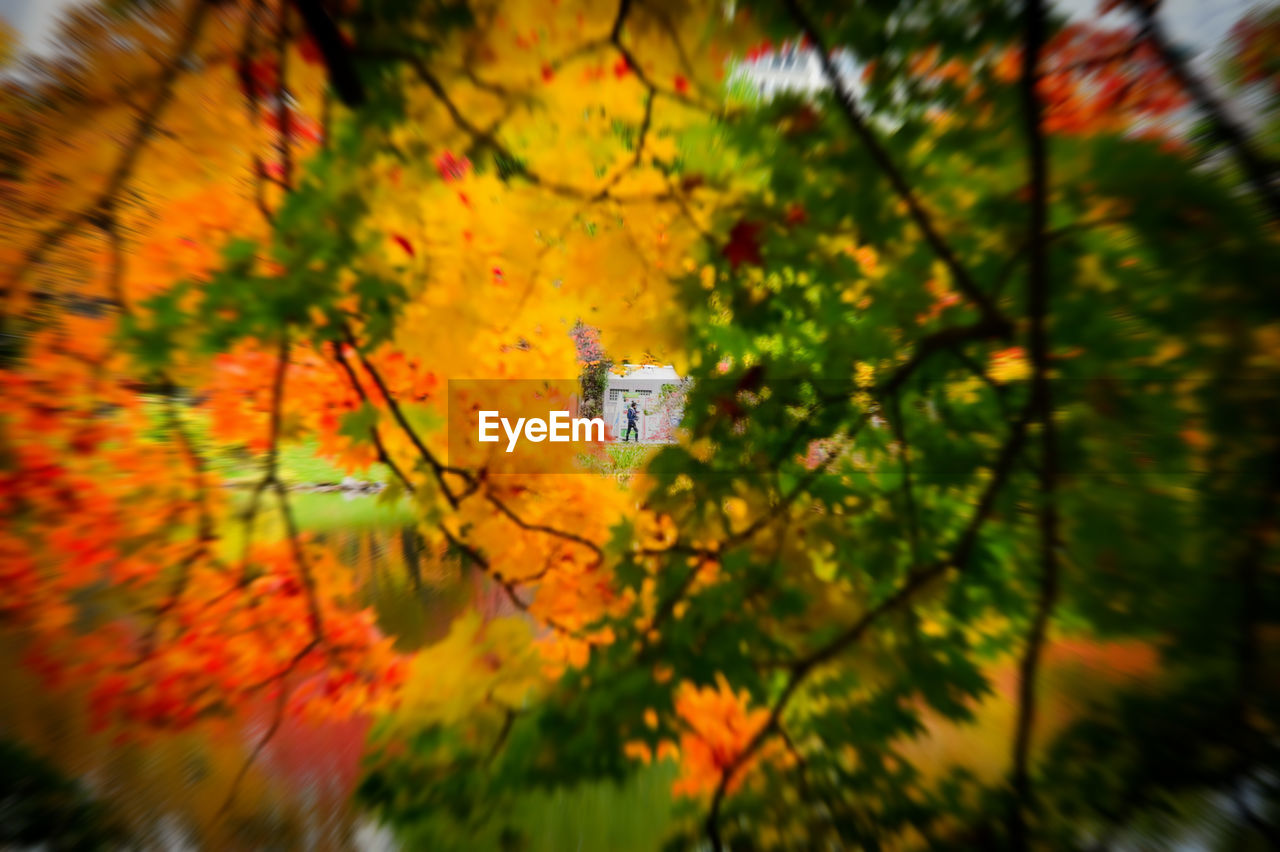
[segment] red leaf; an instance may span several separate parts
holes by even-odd
[[[260,59],[240,66],[239,75],[239,87],[244,95],[259,98],[265,97],[275,90],[277,83],[277,69],[274,61],[267,59]]]
[[[674,87],[676,92],[680,94],[686,94],[690,88],[688,79],[682,75],[678,74],[674,78]]]
[[[321,64],[323,61],[323,56],[317,44],[309,34],[305,34],[299,42],[299,52],[304,61],[311,65]]]
[[[254,82],[259,93],[265,93],[273,90],[277,87],[278,79],[278,69],[274,60],[262,59],[250,63],[249,74]]]
[[[544,82],[550,82],[554,77],[555,73],[550,64],[544,63],[541,69],[541,76]]]
[[[760,252],[760,245],[759,236],[764,227],[760,224],[742,220],[731,229],[729,242],[722,251],[723,255],[729,260],[732,268],[736,270],[742,263],[750,263],[758,266],[764,264]]]
[[[319,123],[305,116],[298,116],[291,122],[290,127],[295,137],[311,142],[318,142],[322,139],[323,133],[322,129]]]
[[[808,221],[808,217],[807,212],[803,205],[796,203],[790,203],[785,210],[785,223],[789,226],[793,226],[803,224]]]
[[[631,70],[626,58],[622,57],[613,65],[613,72],[615,76],[620,79],[626,76]]]
[[[466,174],[471,165],[470,161],[466,157],[458,158],[446,149],[436,161],[436,166],[442,178],[446,183],[456,180],[461,180]]]
[[[393,234],[392,237],[395,242],[411,257],[415,256],[414,248],[407,238],[399,234]]]

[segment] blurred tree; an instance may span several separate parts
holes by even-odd
[[[600,345],[599,330],[578,322],[571,331],[577,348],[578,357],[581,367],[580,379],[582,398],[580,416],[592,418],[603,416],[604,400],[609,372],[613,364],[612,359],[608,358]]]

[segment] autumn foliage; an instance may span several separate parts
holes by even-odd
[[[22,662],[0,737],[31,742],[102,787],[143,837],[169,812],[201,848],[342,844],[361,808],[423,848],[511,847],[529,796],[670,771],[668,840],[678,848],[1077,848],[1217,795],[1243,800],[1233,831],[1274,837],[1280,304],[1264,276],[1280,265],[1274,165],[1202,87],[1164,35],[1157,3],[1124,3],[1122,26],[1060,21],[1041,2],[875,3],[807,10],[812,4],[480,0],[469,2],[186,1],[92,6],[65,21],[63,59],[32,63],[0,88],[4,213],[0,221],[0,657]],[[545,400],[569,407],[556,381],[601,399],[611,362],[668,362],[693,379],[677,443],[654,450],[636,476],[598,476],[568,448],[539,474],[456,426],[473,410]],[[349,540],[314,523],[298,458],[379,488],[376,506],[406,526],[404,574],[360,573]],[[817,95],[759,99],[734,81],[734,61],[771,59],[780,45],[832,81],[837,45],[857,60],[856,75]],[[1233,62],[1249,84],[1271,80],[1272,18],[1242,23]],[[122,765],[178,767],[193,753],[205,762],[179,785]],[[41,714],[64,713],[67,743],[41,743]],[[479,599],[447,611],[447,590],[469,583]],[[1178,122],[1192,108],[1213,131],[1192,137]],[[334,836],[315,844],[310,805]]]

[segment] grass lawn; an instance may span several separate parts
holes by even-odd
[[[349,475],[358,480],[386,482],[391,474],[384,465],[375,462],[368,470],[351,474],[317,455],[318,445],[314,440],[281,443],[278,462],[281,479],[288,485],[334,483],[340,482]],[[212,446],[206,453],[210,469],[219,474],[225,482],[236,484],[254,482],[262,476],[262,459],[237,448]]]
[[[488,852],[517,848],[530,852],[653,852],[662,848],[664,838],[679,818],[679,804],[669,792],[677,770],[671,762],[645,766],[621,785],[606,781],[582,784],[570,788],[521,796],[503,813],[485,821],[466,837],[454,836],[458,828],[430,819],[419,833],[410,829],[404,838],[407,848],[429,848],[438,850]],[[524,836],[528,843],[514,846],[501,835],[508,826]]]
[[[608,476],[615,476],[623,480],[640,471],[652,456],[665,445],[661,444],[641,444],[616,442],[604,445],[605,457],[583,455],[578,458],[584,471],[599,473]]]
[[[186,432],[202,455],[210,471],[227,484],[247,484],[262,478],[265,456],[251,452],[243,446],[230,445],[216,439],[211,433],[209,414],[205,411],[178,401],[175,405]],[[291,440],[286,438],[280,442],[278,462],[280,477],[287,485],[337,483],[349,475],[360,480],[386,482],[391,473],[383,464],[375,463],[367,470],[351,474],[318,455],[318,442],[313,439]],[[161,398],[153,396],[146,401],[157,439],[170,439],[168,414]]]

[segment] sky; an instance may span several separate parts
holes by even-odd
[[[51,51],[53,35],[59,15],[63,8],[74,5],[77,0],[0,0],[0,16],[17,34],[22,46],[22,52],[44,54]]]
[[[1159,15],[1171,40],[1191,54],[1193,68],[1208,81],[1232,117],[1250,127],[1254,111],[1253,101],[1239,98],[1224,90],[1217,78],[1215,51],[1225,40],[1236,21],[1251,8],[1272,5],[1280,0],[1162,0]],[[0,0],[0,17],[17,33],[20,43],[18,52],[46,56],[56,53],[55,33],[62,11],[85,0]],[[1100,0],[1051,0],[1052,4],[1072,19],[1093,20]],[[1101,20],[1104,24],[1121,25],[1127,22],[1127,12],[1113,12]],[[1188,112],[1179,121],[1190,121],[1194,114]]]

